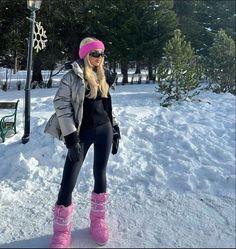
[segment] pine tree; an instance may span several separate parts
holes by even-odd
[[[2,66],[14,69],[15,74],[19,69],[21,64],[25,62],[24,58],[27,53],[27,43],[26,38],[28,38],[29,22],[25,17],[30,15],[27,9],[27,3],[23,1],[14,0],[10,1],[6,0],[0,0],[0,32],[1,36],[0,43],[0,66]]]
[[[136,61],[137,65],[142,64],[155,65],[161,56],[164,44],[173,34],[174,29],[177,25],[176,16],[173,10],[173,1],[155,0],[98,0],[94,0],[94,4],[91,10],[91,16],[96,25],[92,25],[93,32],[99,35],[106,44],[107,51],[109,51],[108,57],[111,62],[120,62],[123,76],[123,83],[128,82],[128,63],[131,61]],[[149,78],[152,78],[150,73]]]
[[[209,56],[207,66],[207,75],[209,78],[210,87],[217,92],[230,92],[236,95],[235,76],[235,43],[232,38],[227,35],[223,29],[220,29],[216,34],[212,46],[209,50]]]
[[[190,41],[192,46],[195,50],[197,54],[202,55],[208,55],[209,49],[213,41],[214,35],[220,28],[223,28],[228,35],[230,35],[234,41],[236,37],[235,26],[235,1],[229,0],[220,1],[204,0],[174,0],[174,9],[177,14],[179,21],[179,27],[183,33],[188,41]]]
[[[159,90],[167,96],[163,101],[162,105],[169,105],[172,98],[177,101],[182,99],[186,99],[187,97],[191,97],[197,93],[196,89],[199,85],[199,79],[202,73],[202,68],[199,66],[197,57],[194,52],[191,46],[190,42],[185,42],[185,36],[181,34],[181,31],[177,29],[174,33],[174,37],[170,40],[169,40],[164,48],[164,56],[158,68],[158,80]]]

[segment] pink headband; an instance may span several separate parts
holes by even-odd
[[[105,47],[102,41],[98,40],[94,41],[93,41],[86,44],[82,46],[79,50],[79,56],[82,60],[90,51],[98,49],[102,49],[104,52],[105,48]]]

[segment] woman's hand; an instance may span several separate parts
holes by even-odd
[[[72,163],[79,161],[81,149],[81,146],[79,142],[79,138],[77,133],[76,131],[64,137],[65,138],[65,142],[66,146],[68,149],[68,153],[67,155],[69,159]]]
[[[114,125],[116,126],[113,126],[113,137],[112,150],[112,154],[115,155],[118,151],[119,145],[119,141],[121,137],[120,134],[120,130],[118,125]]]
[[[72,163],[78,162],[80,157],[81,147],[79,143],[76,143],[76,144],[69,147],[68,149],[68,153],[67,155],[69,159]]]

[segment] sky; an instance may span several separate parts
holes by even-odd
[[[199,94],[196,101],[187,101],[174,104],[168,108],[160,106],[161,94],[155,91],[155,84],[144,84],[140,85],[120,85],[111,90],[113,108],[118,118],[122,136],[118,153],[110,156],[107,168],[107,180],[109,199],[107,206],[107,222],[110,229],[110,239],[105,248],[140,248],[183,247],[194,248],[205,247],[224,248],[235,247],[235,182],[236,178],[235,165],[235,96],[228,93],[216,94],[206,90]],[[20,100],[17,116],[17,134],[13,136],[9,134],[4,144],[0,142],[0,248],[48,248],[52,234],[53,207],[57,197],[67,150],[64,143],[43,133],[47,121],[54,111],[52,101],[57,89],[56,85],[51,89],[35,89],[31,91],[31,130],[30,139],[27,144],[22,144],[21,139],[24,132],[24,90],[17,91],[13,83],[7,92],[0,91],[0,101],[11,101]],[[89,233],[90,194],[93,188],[92,166],[93,158],[93,147],[91,147],[86,158],[73,193],[73,199],[75,206],[72,223],[72,247],[81,248],[93,248],[98,247],[92,240]],[[7,114],[10,110],[0,110],[0,116]]]

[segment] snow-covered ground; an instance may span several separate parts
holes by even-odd
[[[161,96],[155,92],[155,84],[137,85],[117,86],[115,90],[111,90],[114,109],[119,118],[122,137],[118,154],[110,156],[108,167],[108,191],[110,195],[107,218],[110,229],[110,239],[106,247],[110,248],[175,247],[235,247],[235,118],[235,97],[230,94],[216,94],[206,91],[200,93],[201,102],[183,102],[167,108],[159,106]],[[5,143],[0,143],[0,247],[9,248],[47,248],[52,234],[52,206],[56,200],[67,150],[63,143],[43,133],[46,122],[53,112],[52,100],[57,88],[50,89],[32,89],[31,130],[30,141],[24,145],[20,142],[23,134],[24,91],[10,90],[6,92],[0,91],[0,101],[11,101],[20,99],[18,114],[17,134],[6,139]],[[73,197],[76,207],[73,218],[72,247],[82,248],[83,247],[92,248],[98,246],[91,240],[88,228],[89,224],[90,194],[93,187],[92,167],[93,155],[93,148],[91,147],[79,176]],[[1,115],[7,113],[1,110]]]

